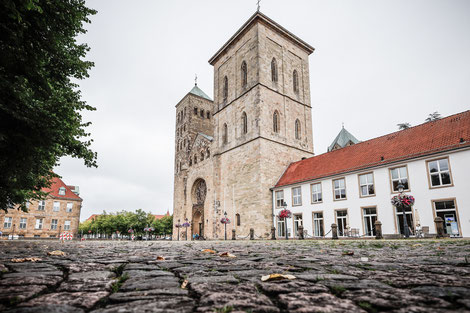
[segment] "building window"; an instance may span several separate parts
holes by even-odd
[[[449,159],[446,158],[427,162],[428,168],[428,172],[430,176],[431,187],[451,185],[452,183],[451,177],[448,160]]]
[[[36,219],[35,229],[42,229],[43,225],[43,219],[41,218],[37,218],[39,219]]]
[[[292,199],[293,197],[292,205],[295,206],[300,206],[302,203],[301,190],[301,186],[292,188]]]
[[[73,208],[73,204],[72,202],[68,202],[67,204],[66,211],[67,213],[71,213]]]
[[[340,236],[346,236],[347,234],[348,225],[347,220],[347,210],[340,210],[336,211],[337,229],[339,237]]]
[[[444,232],[449,235],[454,237],[457,236],[461,236],[460,231],[458,216],[456,207],[455,200],[451,199],[449,200],[445,200],[433,201],[435,210],[435,215],[441,217],[444,221]]]
[[[205,160],[204,159],[204,153],[202,150],[201,155],[201,161]]]
[[[210,119],[211,116],[209,110],[207,113],[207,119]]]
[[[45,202],[44,200],[40,200],[38,203],[38,210],[43,211],[45,210]]]
[[[204,118],[204,110],[202,109],[201,108],[200,113],[201,118]]]
[[[194,107],[194,115],[197,115],[198,113],[198,108],[196,107]]]
[[[271,78],[273,82],[277,82],[278,80],[278,74],[277,63],[275,58],[273,58],[271,62]]]
[[[195,154],[194,159],[194,164],[197,164],[197,157]]]
[[[4,220],[4,229],[11,228],[12,222],[12,217],[5,217]]]
[[[323,237],[324,235],[323,212],[317,212],[315,213],[313,213],[314,235],[316,237]]]
[[[60,202],[56,201],[54,201],[53,204],[53,211],[55,212],[59,212],[60,210]]]
[[[27,225],[27,218],[20,218],[20,222],[19,227],[21,229],[26,229]]]
[[[58,219],[52,219],[51,224],[51,230],[56,230],[58,225]]]
[[[400,167],[391,169],[390,170],[392,185],[392,189],[394,192],[398,192],[398,186],[400,183],[404,186],[403,190],[409,190],[408,175],[406,166],[402,166],[404,167]]]
[[[311,202],[314,203],[322,202],[322,190],[321,183],[311,184]]]
[[[66,191],[65,187],[60,187],[59,190],[59,195],[65,195]]]
[[[346,192],[345,179],[343,178],[341,179],[333,180],[334,192],[334,199],[337,200],[341,200],[346,199]]]
[[[240,216],[241,215],[237,213],[236,216],[236,225],[239,226],[241,225]]]
[[[286,220],[277,218],[277,233],[278,237],[285,237],[285,221]]]
[[[276,208],[281,208],[283,206],[284,200],[284,194],[283,190],[280,190],[275,192],[276,200]]]
[[[206,151],[207,158],[211,157],[210,156],[210,151],[208,148]]]
[[[242,130],[243,134],[246,134],[248,130],[247,127],[248,127],[247,116],[247,115],[244,111],[242,114]]]
[[[374,236],[376,235],[375,228],[375,223],[377,219],[377,215],[376,208],[374,207],[371,207],[367,208],[363,208],[364,231],[365,236]]]
[[[223,127],[223,133],[222,138],[223,144],[227,144],[228,142],[228,128],[227,124],[224,124]]]
[[[241,65],[241,78],[242,88],[245,88],[247,84],[247,65],[245,61],[243,61]]]
[[[71,222],[70,220],[66,220],[64,224],[64,230],[70,230]]]
[[[279,133],[280,124],[279,115],[279,114],[276,110],[273,115],[273,130],[275,133]]]
[[[189,158],[189,166],[192,166],[192,158]]]
[[[186,117],[186,106],[183,111],[183,116]]]
[[[398,209],[395,207],[396,216],[397,222],[397,224],[399,228],[399,234],[405,235],[404,234],[404,227],[403,212],[402,208]],[[406,218],[409,231],[412,235],[414,232],[413,213],[411,207],[406,207],[405,210]]]
[[[296,118],[295,125],[295,139],[300,140],[301,138],[301,125],[299,120],[297,119]]]
[[[302,214],[295,214],[293,215],[294,229],[294,236],[298,237],[299,235],[299,227],[303,225],[302,220]]]
[[[224,77],[223,88],[223,102],[226,102],[228,97],[228,80],[227,76]]]
[[[372,173],[369,173],[365,174],[359,175],[360,193],[361,196],[368,196],[375,195],[374,182]]]
[[[294,70],[293,73],[293,91],[296,93],[300,92],[299,91],[299,87],[298,74],[296,70]]]

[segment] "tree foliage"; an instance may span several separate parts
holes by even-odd
[[[441,114],[436,111],[434,112],[429,114],[427,118],[426,117],[425,122],[429,122],[434,121],[440,119],[441,119]]]
[[[3,0],[0,5],[0,171],[0,208],[5,210],[18,203],[25,212],[27,199],[39,199],[45,197],[42,188],[50,186],[51,178],[55,175],[52,170],[62,156],[70,156],[83,159],[86,166],[96,166],[96,153],[90,149],[91,140],[85,129],[90,123],[82,121],[81,112],[95,109],[82,101],[78,85],[72,81],[88,78],[88,70],[93,66],[92,62],[84,60],[86,54],[89,49],[86,44],[77,43],[76,36],[85,33],[84,24],[90,22],[88,16],[95,14],[94,10],[87,8],[84,0]]]
[[[140,235],[144,234],[144,228],[148,227],[152,227],[155,229],[153,234],[160,235],[171,234],[173,226],[172,220],[172,216],[165,216],[160,219],[155,219],[155,216],[140,209],[135,212],[123,211],[113,214],[109,214],[104,211],[102,214],[90,220],[80,223],[79,228],[79,232],[84,234],[93,233],[97,233],[109,235],[118,232],[121,234],[127,235],[131,228],[135,234]]]
[[[400,131],[401,130],[407,129],[411,127],[411,124],[406,122],[405,123],[401,123],[397,124],[397,125]]]

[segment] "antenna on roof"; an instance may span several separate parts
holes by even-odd
[[[344,128],[344,122],[342,122],[342,128]]]
[[[195,86],[197,86],[197,74],[195,74]]]
[[[261,11],[260,10],[260,1],[262,0],[258,0],[257,3],[257,12]]]

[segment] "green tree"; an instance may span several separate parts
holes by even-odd
[[[407,129],[411,127],[411,124],[406,122],[407,123],[401,123],[397,124],[397,125],[400,131],[401,130]]]
[[[440,119],[441,119],[441,114],[436,111],[434,112],[429,114],[427,118],[426,117],[425,122],[429,122],[434,121]]]
[[[90,149],[91,139],[85,129],[90,123],[82,121],[81,112],[95,109],[82,101],[78,85],[74,81],[86,78],[93,63],[84,59],[89,47],[76,41],[77,35],[85,33],[84,24],[91,22],[87,17],[97,12],[86,7],[84,0],[3,0],[0,5],[0,174],[0,209],[6,210],[19,203],[21,209],[26,211],[26,201],[30,199],[41,199],[47,195],[41,189],[50,186],[50,180],[55,175],[52,170],[62,156],[70,156],[83,159],[86,166],[96,166],[96,153]]]

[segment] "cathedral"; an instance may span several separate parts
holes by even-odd
[[[174,184],[174,238],[189,239],[196,234],[209,239],[224,238],[224,229],[221,219],[227,217],[231,222],[226,225],[229,235],[234,229],[238,237],[246,237],[252,227],[257,237],[267,237],[274,222],[274,213],[272,189],[290,163],[313,156],[313,143],[309,79],[309,55],[313,53],[314,48],[257,10],[242,26],[208,61],[214,68],[214,95],[212,99],[196,85],[176,105],[175,163]],[[185,230],[177,227],[186,222],[191,224]]]

